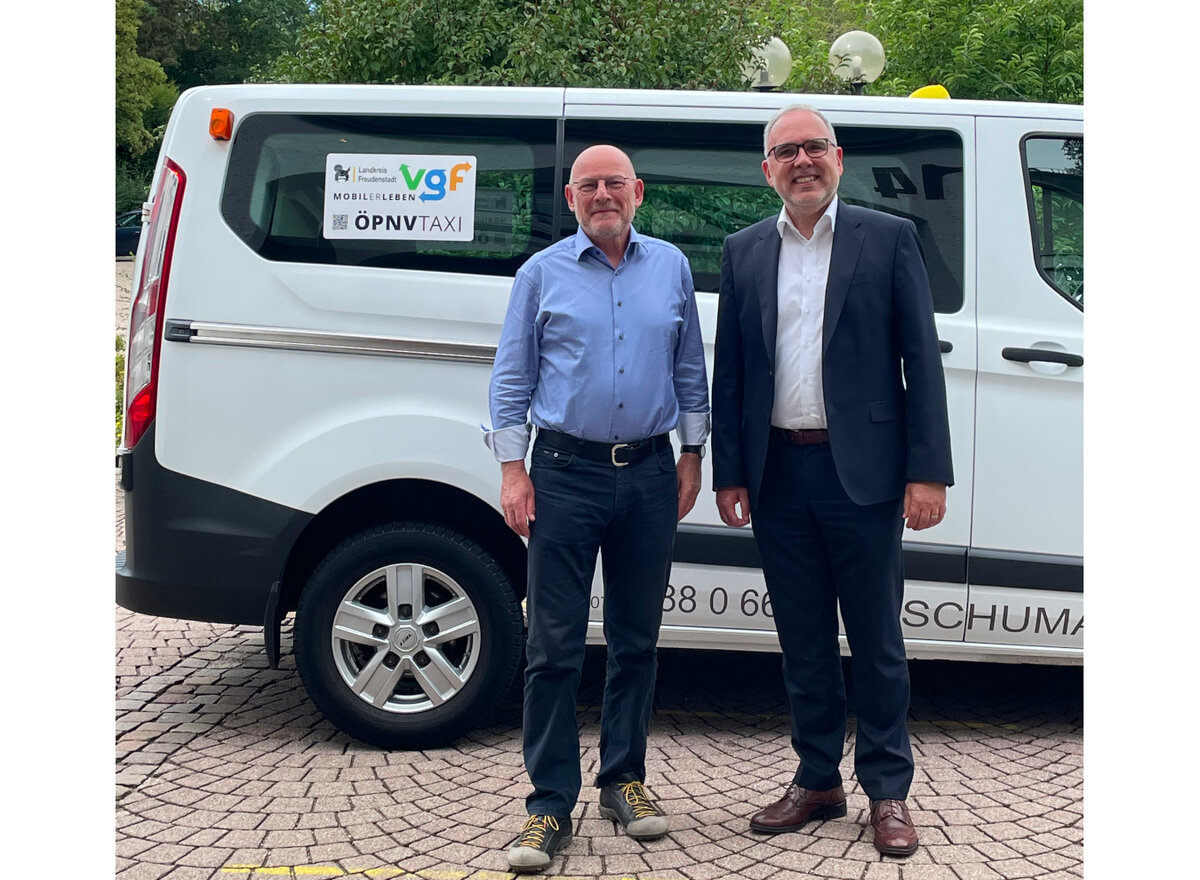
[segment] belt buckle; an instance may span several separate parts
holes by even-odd
[[[621,467],[628,466],[629,462],[618,462],[616,458],[617,450],[621,448],[628,448],[632,445],[628,443],[620,443],[622,444],[617,444],[611,447],[610,456],[612,463],[615,467]]]

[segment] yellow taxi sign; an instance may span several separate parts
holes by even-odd
[[[949,91],[943,86],[939,84],[932,84],[920,88],[911,93],[909,97],[921,98],[950,99]]]

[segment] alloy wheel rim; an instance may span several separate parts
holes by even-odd
[[[399,714],[426,712],[454,698],[470,680],[478,663],[481,633],[478,611],[460,584],[440,569],[418,563],[396,563],[377,568],[356,581],[337,604],[331,631],[331,644],[335,665],[343,681],[358,698],[378,709]]]

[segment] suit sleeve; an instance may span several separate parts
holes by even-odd
[[[734,278],[730,245],[727,238],[723,247],[714,361],[712,405],[712,441],[713,487],[717,489],[747,485],[742,436],[742,413],[744,398],[744,364],[738,300]]]
[[[905,383],[907,450],[906,478],[909,482],[920,481],[940,482],[953,486],[953,475],[945,382],[934,316],[933,301],[922,252],[913,223],[906,221],[900,230],[894,264],[893,286]]]

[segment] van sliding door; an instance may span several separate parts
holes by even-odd
[[[974,136],[971,118],[940,117],[932,127],[928,117],[880,115],[878,124],[863,126],[863,115],[828,112],[846,153],[840,195],[845,201],[909,217],[917,226],[930,271],[948,386],[956,479],[945,523],[904,543],[908,581],[903,622],[911,653],[919,655],[921,641],[937,641],[940,656],[946,643],[963,639],[962,611],[966,603],[965,562],[970,533],[975,354],[973,240],[966,235],[965,218],[974,211],[973,162]],[[633,223],[640,232],[671,241],[682,249],[691,261],[711,377],[722,245],[725,236],[780,211],[780,198],[766,183],[761,169],[763,125],[775,111],[746,95],[748,107],[644,107],[603,104],[574,103],[568,89],[563,165],[564,180],[575,157],[590,144],[609,143],[626,150],[645,185],[645,198]],[[726,528],[718,517],[707,462],[699,501],[680,527],[672,576],[665,607],[663,643],[716,647],[770,647],[775,643],[773,622],[751,530]],[[592,599],[594,621],[600,621],[601,588],[597,577]],[[574,216],[564,211],[560,236],[574,233]]]
[[[967,617],[968,642],[1034,646],[1043,655],[1049,648],[1074,653],[1082,649],[1083,611],[1082,507],[1083,305],[1083,142],[1081,121],[979,118],[980,165],[990,170],[979,182],[981,203],[990,206],[979,218],[979,357],[974,529],[969,565],[970,607]]]

